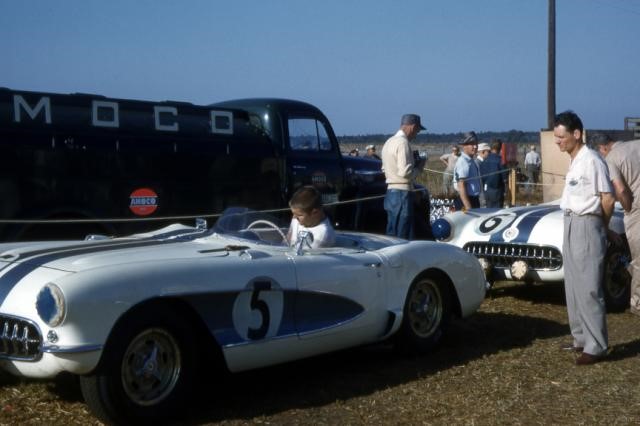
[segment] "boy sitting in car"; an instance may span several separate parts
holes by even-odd
[[[311,248],[315,248],[328,247],[334,245],[336,237],[335,232],[330,222],[323,209],[321,195],[319,191],[313,186],[303,186],[295,192],[289,202],[289,206],[292,213],[292,218],[287,237],[290,246],[295,246],[301,231],[306,231],[310,233],[313,238],[309,240]]]

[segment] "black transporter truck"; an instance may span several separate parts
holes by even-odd
[[[320,191],[337,228],[384,232],[386,218],[380,198],[362,202],[339,203],[384,194],[385,184],[379,161],[343,156],[329,121],[318,108],[303,102],[279,99],[247,99],[202,106],[172,101],[155,102],[109,98],[90,94],[60,94],[0,89],[0,241],[64,238],[82,238],[88,234],[122,235],[154,229],[172,222],[194,223],[188,218],[198,216],[213,219],[227,207],[240,206],[258,210],[285,209],[290,196],[301,185],[315,185]],[[429,200],[426,193],[417,199],[418,237],[428,238],[423,231],[428,223]],[[284,220],[288,216],[285,210],[280,214]]]

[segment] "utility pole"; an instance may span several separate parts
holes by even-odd
[[[555,97],[555,50],[555,41],[556,37],[555,22],[555,0],[549,0],[548,5],[548,73],[547,96],[547,100],[548,120],[547,127],[549,130],[553,128],[553,122],[555,115],[556,102]]]

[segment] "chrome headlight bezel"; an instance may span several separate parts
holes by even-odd
[[[37,296],[36,303],[36,309],[39,316],[49,327],[56,327],[64,322],[66,315],[66,302],[63,291],[54,283],[47,283],[40,291]]]

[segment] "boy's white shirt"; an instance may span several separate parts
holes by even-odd
[[[311,244],[311,248],[329,247],[334,245],[336,237],[335,231],[330,223],[328,218],[325,217],[325,219],[315,226],[308,228],[300,224],[297,219],[293,218],[291,222],[289,231],[290,239],[290,246],[295,246],[299,232],[302,231],[309,231],[313,236],[313,241]]]

